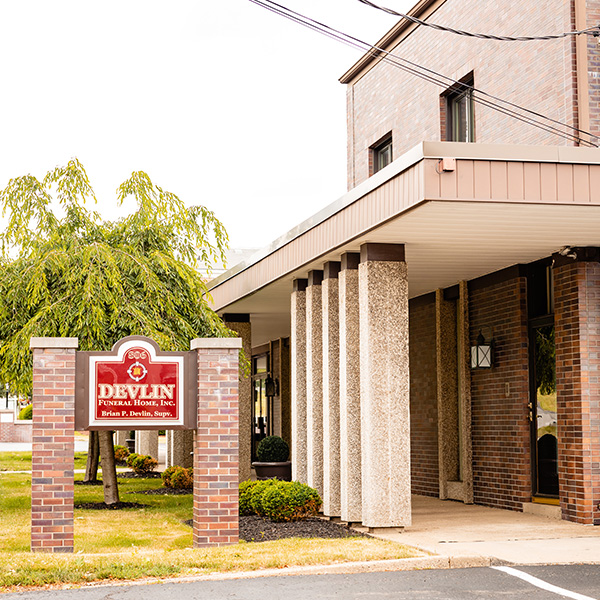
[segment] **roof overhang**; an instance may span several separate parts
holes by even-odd
[[[215,309],[220,313],[250,313],[254,345],[289,334],[290,297],[293,279],[306,277],[310,269],[322,269],[324,262],[338,260],[343,252],[358,251],[363,243],[402,243],[406,245],[410,297],[414,297],[520,263],[527,263],[550,255],[564,246],[600,246],[600,150],[564,147],[495,146],[449,143],[423,143],[249,260],[227,272],[210,284]],[[454,171],[440,171],[440,158],[455,158]]]

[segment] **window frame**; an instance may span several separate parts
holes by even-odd
[[[393,141],[392,132],[390,132],[370,147],[370,175],[373,175],[381,170],[393,162]],[[386,156],[389,151],[389,157],[385,159],[385,163],[382,164],[381,158]]]
[[[474,82],[473,73],[471,73],[451,87],[443,94],[445,102],[445,134],[446,141],[473,143],[475,142],[475,116],[473,90],[474,86]],[[466,116],[465,123],[466,129],[462,131],[462,121],[458,113],[463,100],[466,107]]]

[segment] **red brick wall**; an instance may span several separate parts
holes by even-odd
[[[15,443],[28,442],[32,442],[32,425],[31,421],[19,421],[15,420],[15,422],[0,422],[0,442],[10,442]],[[12,410],[10,413],[12,417]]]
[[[198,354],[198,427],[194,445],[194,468],[193,546],[198,547],[238,543],[239,537],[239,513],[238,504],[239,458],[238,448],[239,432],[239,416],[238,385],[239,377],[238,360],[239,350],[235,348],[214,347],[200,348],[196,349]],[[217,344],[228,340],[216,340]],[[211,340],[198,340],[202,342],[211,342]]]
[[[574,87],[572,43],[570,39],[539,42],[508,42],[488,41],[458,36],[420,26],[404,40],[394,53],[457,80],[473,71],[475,87],[568,124],[574,125]],[[384,62],[381,62],[347,88],[348,122],[348,189],[354,187],[369,177],[369,147],[389,131],[393,132],[394,159],[422,140],[436,141],[441,139],[440,98],[443,88],[418,78]],[[429,18],[433,22],[470,31],[515,35],[532,35],[564,32],[571,29],[571,0],[546,0],[542,2],[507,0],[500,2],[476,0],[448,0]],[[488,143],[574,145],[569,141],[523,123],[477,103],[475,109],[475,142]],[[600,133],[599,78],[590,77],[593,108],[592,132]],[[591,73],[598,73],[600,52],[594,40],[589,40]],[[600,1],[588,0],[590,7],[589,25],[596,25],[600,20]]]
[[[74,540],[74,429],[75,349],[65,349],[50,347],[34,349],[33,354],[33,437],[31,502],[32,508],[31,551],[60,552],[72,552]]]
[[[436,360],[436,329],[435,296],[431,294],[411,301],[409,307],[410,391],[411,443],[411,474],[412,492],[419,495],[439,496],[438,434]]]
[[[563,517],[580,523],[600,525],[600,513],[597,508],[600,501],[600,381],[598,375],[600,368],[600,357],[598,353],[600,346],[600,264],[593,262],[579,262],[555,268],[554,273],[555,297],[555,327],[557,383],[558,441],[560,499]]]
[[[481,287],[475,282],[470,283],[469,297],[471,345],[476,341],[480,328],[485,337],[489,339],[491,327],[495,342],[494,368],[472,371],[471,389],[472,397],[472,434],[474,497],[475,503],[506,509],[521,510],[523,503],[531,500],[531,475],[530,430],[527,405],[529,401],[528,348],[526,292],[526,278],[518,277],[510,280]]]

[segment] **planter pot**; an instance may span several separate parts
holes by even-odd
[[[274,478],[285,481],[291,481],[291,461],[285,462],[253,462],[252,465],[255,469],[258,480],[264,480]]]

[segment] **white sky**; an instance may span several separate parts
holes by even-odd
[[[100,202],[98,209],[105,218],[117,217],[114,189],[135,170],[145,170],[155,183],[179,195],[187,204],[203,204],[216,212],[229,231],[232,248],[263,246],[346,192],[346,149],[345,88],[337,79],[361,56],[358,52],[272,14],[246,0],[103,0],[0,0],[0,187],[4,187],[10,178],[29,173],[41,177],[50,169],[76,156],[85,165]],[[283,4],[374,44],[397,20],[361,4],[357,0],[279,0]],[[406,12],[414,0],[388,0],[385,4]]]

